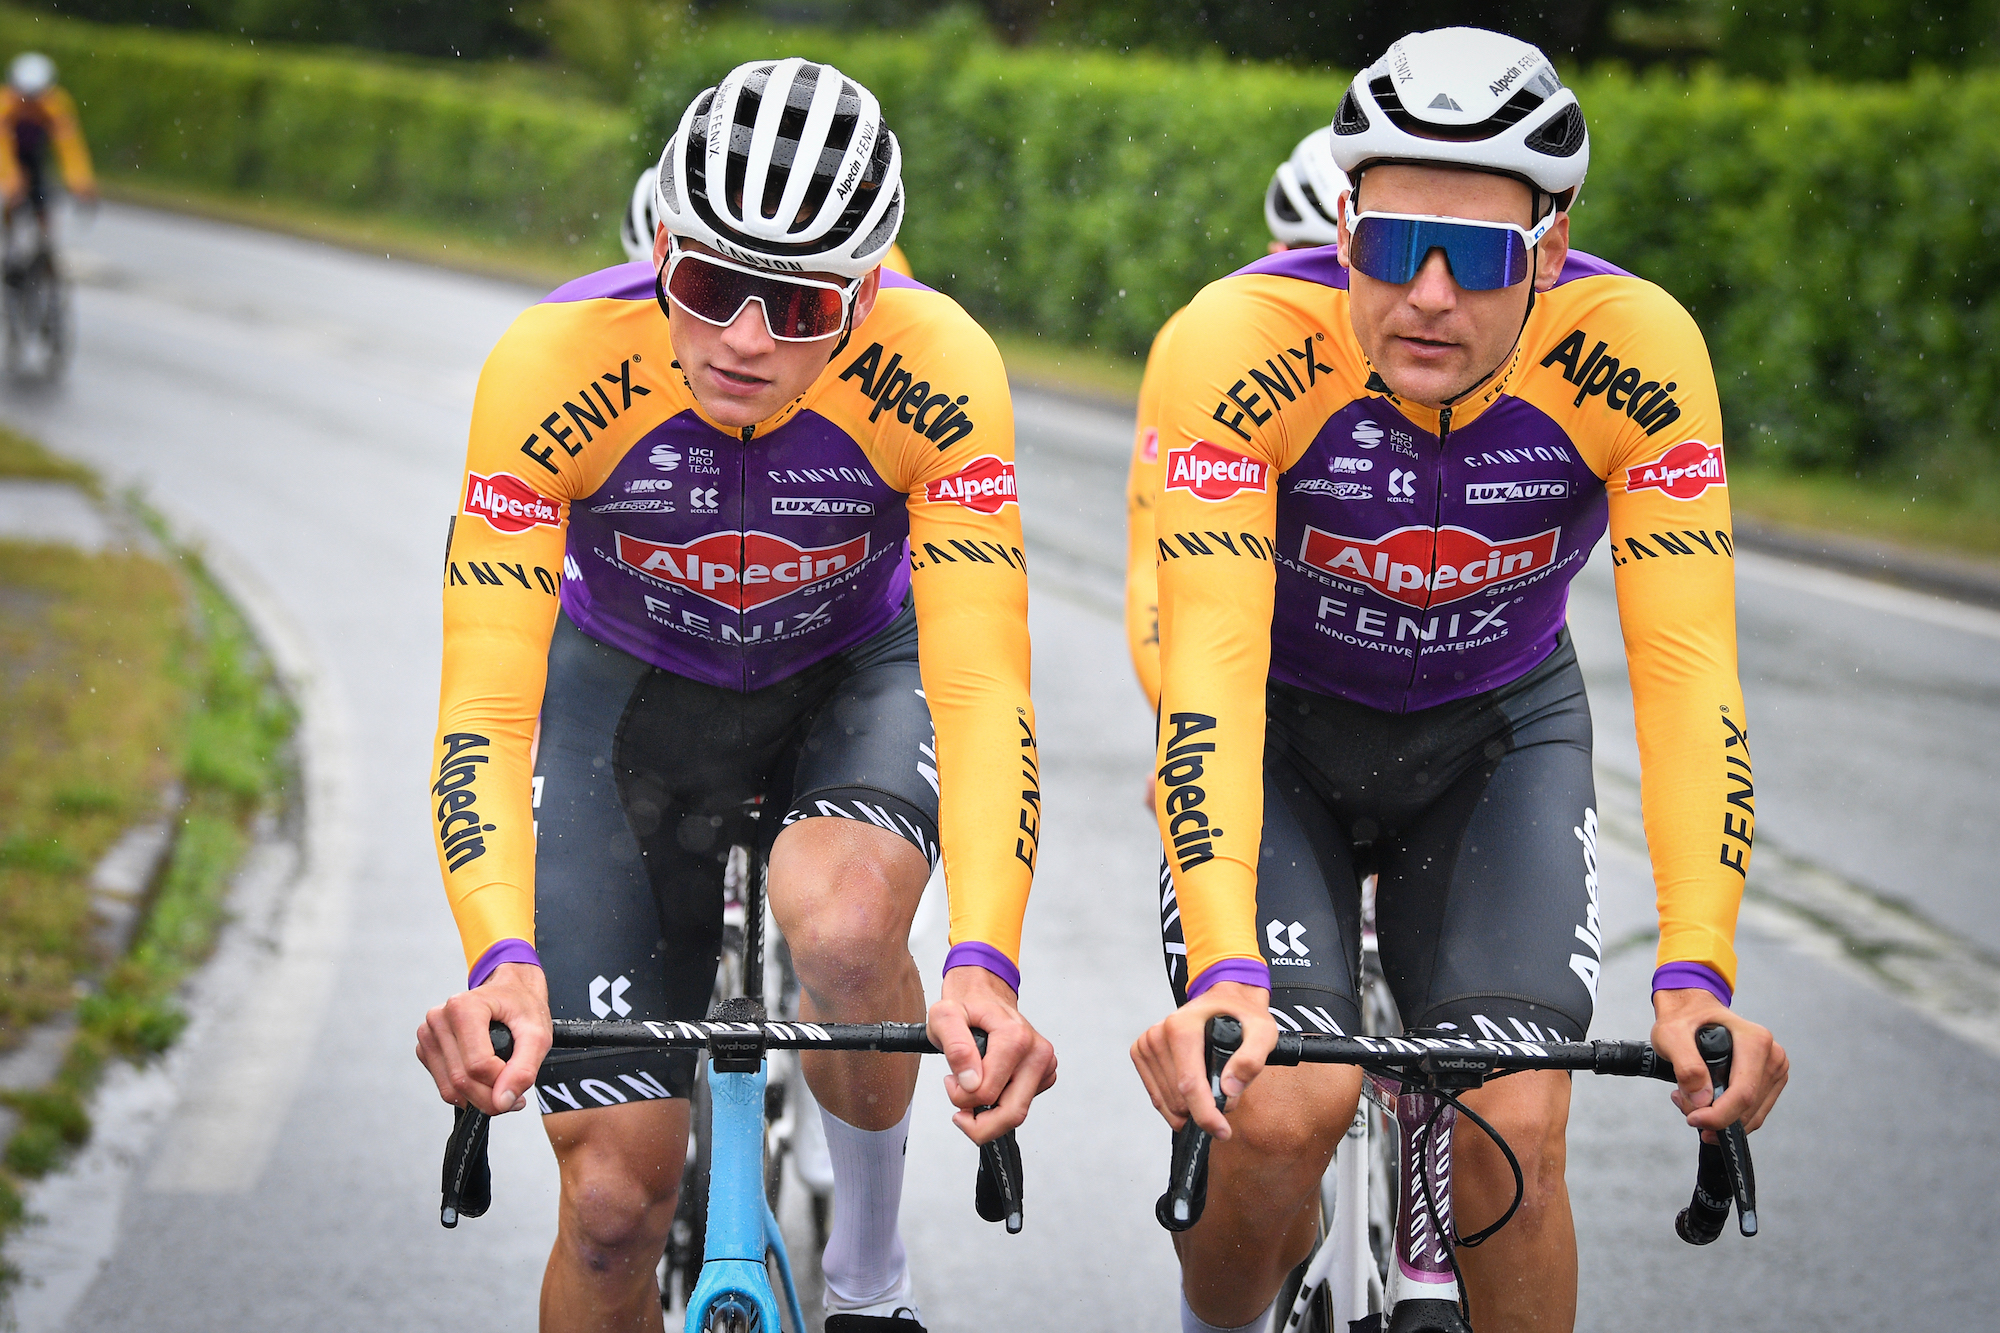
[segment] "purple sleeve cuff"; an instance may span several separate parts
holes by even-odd
[[[1653,974],[1652,990],[1702,989],[1712,994],[1726,1007],[1732,1002],[1733,991],[1718,971],[1705,964],[1690,962],[1674,962],[1660,965]]]
[[[1187,989],[1187,999],[1193,1000],[1218,983],[1229,981],[1270,990],[1271,984],[1269,968],[1263,961],[1244,958],[1232,958],[1219,961],[1205,969]]]
[[[541,968],[542,963],[532,945],[518,938],[509,938],[498,941],[483,953],[470,971],[467,988],[478,988],[501,965],[507,963],[527,963]]]
[[[969,966],[983,968],[999,978],[1018,994],[1020,987],[1020,973],[1018,967],[1003,953],[990,945],[979,942],[965,942],[951,946],[942,971],[948,973],[956,968]]]

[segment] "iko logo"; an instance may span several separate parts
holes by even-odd
[[[1411,502],[1416,498],[1415,482],[1416,472],[1404,469],[1392,469],[1389,475],[1388,496],[1392,501]]]
[[[1325,494],[1342,501],[1365,501],[1373,498],[1373,490],[1368,486],[1357,482],[1331,481],[1321,478],[1307,478],[1294,483],[1290,490],[1292,494],[1308,493]]]
[[[1379,445],[1384,435],[1383,428],[1372,420],[1363,420],[1356,425],[1352,433],[1353,441],[1365,449],[1373,449]]]
[[[662,492],[671,490],[675,484],[671,479],[661,478],[640,478],[627,482],[625,489],[627,494]],[[680,456],[674,455],[676,466]],[[658,450],[655,450],[656,462]]]
[[[1266,924],[1266,940],[1269,951],[1280,959],[1291,957],[1301,958],[1310,953],[1310,948],[1302,941],[1307,929],[1304,925],[1296,921],[1289,923],[1274,919]]]
[[[650,463],[660,470],[670,472],[677,469],[682,461],[682,455],[669,444],[663,443],[653,447],[649,456]]]
[[[719,511],[718,491],[716,487],[701,488],[697,486],[688,492],[690,510],[697,513],[715,513]]]
[[[614,1014],[622,1018],[632,1013],[632,1006],[623,998],[631,984],[630,979],[622,975],[614,981],[608,980],[600,974],[590,982],[589,997],[590,1006],[596,1018],[605,1019]],[[605,998],[608,991],[609,1003]]]
[[[1374,465],[1371,459],[1347,457],[1342,456],[1329,459],[1328,471],[1334,473],[1362,473],[1371,471]]]
[[[1477,505],[1564,499],[1570,495],[1570,483],[1566,480],[1535,480],[1509,482],[1467,483],[1464,502],[1469,505]]]

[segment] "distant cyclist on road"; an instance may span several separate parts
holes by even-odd
[[[1568,224],[1590,151],[1582,111],[1540,50],[1496,33],[1457,27],[1407,36],[1354,79],[1332,122],[1332,153],[1349,178],[1337,250],[1280,253],[1209,286],[1191,303],[1165,349],[1156,525],[1162,669],[1156,799],[1164,846],[1163,933],[1179,1010],[1137,1041],[1132,1055],[1158,1109],[1174,1124],[1191,1115],[1217,1136],[1205,1217],[1180,1238],[1184,1330],[1259,1328],[1283,1279],[1313,1243],[1320,1177],[1356,1109],[1360,1074],[1332,1067],[1263,1070],[1279,1030],[1357,1032],[1358,881],[1376,872],[1380,957],[1405,1024],[1480,1037],[1581,1040],[1589,1027],[1604,958],[1589,709],[1564,620],[1567,587],[1608,528],[1643,768],[1643,808],[1661,922],[1652,1039],[1679,1073],[1676,1103],[1700,1129],[1761,1125],[1786,1082],[1787,1058],[1766,1029],[1731,1012],[1735,925],[1754,830],[1749,735],[1736,669],[1732,546],[1717,394],[1700,332],[1664,290],[1568,247]],[[1574,1323],[1577,1259],[1564,1176],[1568,1076],[1524,1073],[1465,1095],[1519,1153],[1526,1198],[1508,1227],[1459,1259],[1481,1330],[1568,1329]],[[1463,1233],[1497,1220],[1513,1196],[1513,1175],[1493,1143],[1467,1127],[1456,1135],[1454,1209]],[[1205,1098],[1202,1028],[1218,1012],[1240,1019],[1246,1040],[1224,1074],[1229,1120]],[[1737,1058],[1728,1091],[1716,1101],[1693,1038],[1709,1022],[1731,1029]]]
[[[97,189],[90,158],[72,97],[56,83],[56,66],[46,55],[30,52],[16,57],[9,69],[7,88],[0,96],[0,134],[4,134],[7,151],[0,151],[0,201],[4,201],[6,235],[11,249],[14,222],[20,210],[26,207],[34,216],[39,244],[45,248],[50,240],[49,215],[54,173],[59,171],[64,186],[81,201],[95,204]]]
[[[1139,391],[1134,449],[1127,472],[1128,552],[1125,611],[1128,641],[1136,673],[1149,704],[1157,709],[1159,698],[1158,600],[1153,522],[1158,486],[1158,415],[1163,382],[1164,348],[1185,307],[1168,316],[1153,340]],[[1347,179],[1333,160],[1326,127],[1310,132],[1274,173],[1265,195],[1265,218],[1272,237],[1268,254],[1331,245],[1337,240],[1336,200],[1347,190]]]
[[[635,182],[621,225],[620,237],[622,247],[631,262],[650,262],[659,223],[657,187],[659,168],[655,164],[642,171]],[[880,263],[884,268],[907,277],[915,276],[899,243],[892,242]]]
[[[660,1328],[654,1271],[676,1208],[694,1060],[654,1049],[550,1054],[550,1018],[700,1018],[716,975],[725,863],[732,843],[767,846],[769,902],[791,948],[809,1020],[922,1020],[926,997],[906,939],[927,878],[941,860],[950,897],[952,943],[929,1030],[948,1058],[956,1124],[982,1143],[1018,1124],[1055,1076],[1054,1052],[1017,1011],[1017,948],[1042,823],[1009,387],[994,343],[953,300],[880,268],[903,216],[900,151],[871,94],[832,67],[794,59],[743,64],[689,105],[660,159],[651,257],[568,283],[518,319],[489,358],[476,395],[466,475],[444,567],[444,675],[428,803],[472,988],[428,1014],[418,1048],[444,1099],[502,1113],[535,1099],[562,1169],[560,1226],[543,1285],[543,1329]],[[823,1263],[828,1333],[922,1333],[897,1218],[917,1058],[809,1053],[804,1070],[823,1110],[839,1198]],[[493,1018],[513,1029],[517,1053],[503,1066],[486,1036]],[[982,1059],[968,1029],[991,1034]]]

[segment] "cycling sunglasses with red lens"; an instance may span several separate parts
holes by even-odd
[[[1420,215],[1361,212],[1354,219],[1349,252],[1355,269],[1372,278],[1399,286],[1413,281],[1433,250],[1443,249],[1454,280],[1466,291],[1483,291],[1511,287],[1533,273],[1533,249],[1551,228],[1557,215],[1553,211],[1531,230],[1505,223]]]
[[[844,285],[803,277],[779,276],[740,265],[717,256],[685,250],[672,240],[664,272],[664,290],[677,306],[696,318],[718,327],[729,327],[752,300],[759,304],[772,337],[780,342],[812,342],[834,337],[843,330],[860,280]]]

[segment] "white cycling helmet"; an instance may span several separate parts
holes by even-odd
[[[656,193],[659,166],[655,165],[645,169],[637,179],[621,224],[620,241],[628,257],[632,262],[651,262],[659,218]]]
[[[1393,44],[1381,58],[1355,76],[1336,113],[1331,134],[1332,154],[1341,169],[1354,179],[1370,164],[1400,163],[1468,168],[1514,177],[1555,198],[1557,208],[1571,207],[1586,175],[1589,158],[1589,136],[1575,94],[1564,86],[1544,53],[1527,42],[1483,29],[1452,27],[1407,35]]]
[[[1265,198],[1265,217],[1272,236],[1286,246],[1313,246],[1331,244],[1338,240],[1337,199],[1348,187],[1347,177],[1333,159],[1329,130],[1320,127],[1300,141],[1290,158],[1276,169]]]
[[[895,239],[904,208],[898,141],[885,125],[876,97],[829,65],[793,58],[744,64],[692,102],[660,159],[656,192],[658,217],[670,232],[700,242],[741,263],[787,272],[826,271],[854,279],[877,267]]]
[[[57,71],[53,61],[45,55],[28,51],[16,57],[11,64],[8,77],[9,86],[22,95],[32,97],[43,93],[55,84]]]

